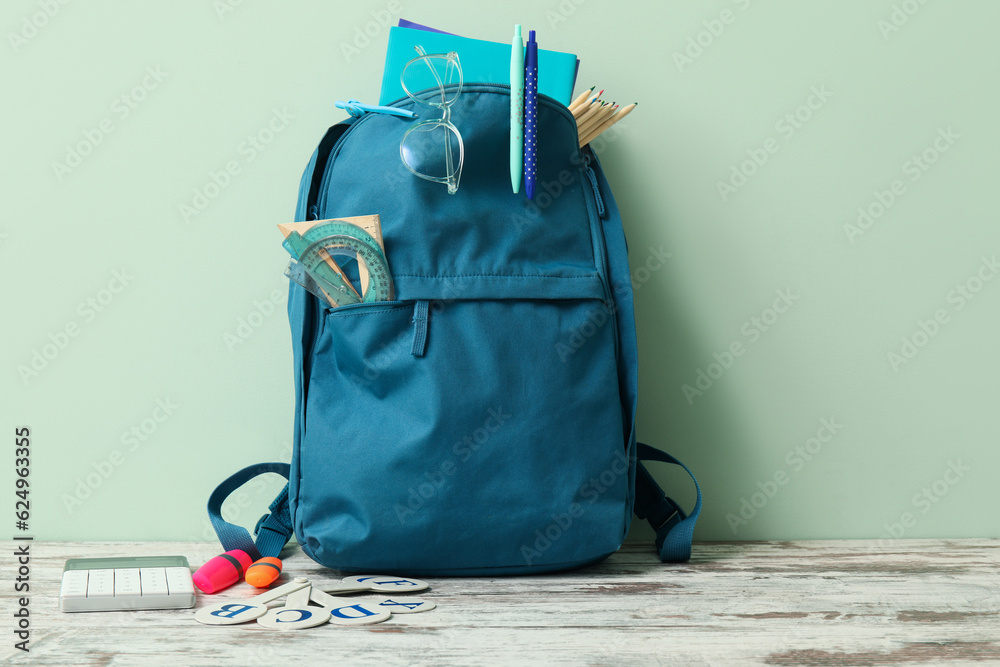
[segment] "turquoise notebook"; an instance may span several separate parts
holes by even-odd
[[[493,42],[428,31],[398,27],[391,27],[379,104],[385,105],[406,96],[399,79],[405,64],[418,55],[413,46],[420,44],[428,54],[457,51],[461,63],[464,81],[471,83],[493,83],[510,85],[510,44]],[[571,101],[577,63],[577,55],[538,49],[539,93],[547,95],[568,106]]]

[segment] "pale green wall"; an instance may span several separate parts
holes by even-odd
[[[0,271],[4,372],[0,392],[8,454],[0,464],[2,488],[11,489],[14,425],[32,427],[32,532],[41,539],[207,539],[204,504],[214,484],[243,464],[290,457],[292,393],[289,337],[284,312],[284,258],[274,225],[291,217],[301,170],[326,127],[344,116],[332,107],[334,99],[377,99],[387,30],[350,57],[341,48],[380,13],[431,23],[467,35],[506,41],[516,21],[537,29],[543,46],[581,55],[580,89],[597,83],[609,100],[641,103],[614,142],[597,147],[625,219],[634,272],[659,248],[672,255],[661,269],[635,275],[641,359],[639,437],[668,449],[694,468],[707,495],[699,539],[877,537],[910,512],[903,536],[998,536],[997,506],[1000,280],[985,283],[971,301],[952,293],[998,254],[997,207],[999,4],[985,0],[956,3],[889,0],[839,2],[584,2],[424,3],[405,1],[275,3],[247,0],[220,16],[212,2],[70,2],[23,44],[10,41],[45,3],[21,0],[4,5],[0,81],[4,94]],[[241,169],[201,213],[187,223],[179,207],[231,160]],[[77,167],[58,179],[52,164],[105,120],[113,129]],[[888,356],[938,311],[944,323],[913,359],[895,369]],[[844,228],[898,178],[896,201],[873,225],[850,238]],[[777,150],[725,201],[717,188],[752,150]],[[69,326],[76,333],[37,376],[22,382],[17,369]],[[940,130],[957,136],[919,180],[906,162],[934,145]],[[825,418],[843,426],[810,460],[797,463],[795,448],[807,446]],[[752,318],[765,316],[780,290],[795,300],[755,341]],[[109,476],[70,512],[64,501],[87,475],[102,467]],[[803,124],[792,133],[781,120],[808,102],[813,90],[825,91]],[[252,526],[271,487],[250,489],[240,518]],[[726,514],[738,515],[743,498],[764,506],[733,534]],[[275,117],[273,142],[252,157],[245,138],[264,131]],[[739,341],[744,352],[727,369],[709,368],[714,356]],[[700,370],[722,373],[701,396],[684,397]],[[142,442],[122,435],[155,415],[167,418]],[[655,473],[687,503],[692,496],[681,477],[658,467]],[[150,89],[134,110],[115,102],[145,80]],[[244,342],[226,345],[258,307],[265,311]],[[753,493],[777,474],[784,482],[765,503]],[[685,64],[676,57],[700,38],[706,45]],[[118,270],[128,282],[118,294],[106,290]],[[944,481],[950,462],[968,469]],[[174,404],[171,415],[155,411],[158,401]],[[938,482],[934,503],[918,498]],[[111,297],[98,313],[86,301]],[[895,9],[900,29],[885,32]]]

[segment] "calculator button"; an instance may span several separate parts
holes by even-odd
[[[165,569],[165,577],[170,595],[187,594],[193,594],[194,590],[191,573],[189,569],[184,567],[169,567]]]
[[[114,593],[114,570],[108,569],[98,569],[89,571],[87,594],[87,598],[102,597],[113,597]]]
[[[141,596],[140,577],[139,568],[114,569],[114,594],[116,598],[137,597]]]
[[[163,568],[140,568],[139,570],[141,589],[143,595],[168,595],[168,590],[166,576]]]
[[[62,582],[60,593],[60,597],[65,598],[85,598],[87,594],[88,571],[84,570],[71,570],[64,572]]]

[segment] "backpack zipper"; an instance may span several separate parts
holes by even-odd
[[[325,211],[327,198],[329,180],[333,162],[341,149],[344,141],[357,127],[367,121],[371,116],[377,114],[366,114],[362,117],[357,119],[335,142],[326,159],[320,185],[320,190],[317,198],[317,202],[310,208],[309,215],[314,216],[310,219],[319,219],[320,210]]]
[[[584,170],[591,185],[594,202],[598,215],[598,219],[593,227],[595,253],[599,254],[598,261],[598,269],[601,275],[605,291],[605,307],[612,326],[615,355],[617,360],[619,357],[621,348],[619,332],[617,322],[617,302],[614,295],[615,289],[611,282],[608,264],[607,250],[604,235],[603,220],[607,219],[608,213],[600,193],[596,174],[591,166],[592,159],[591,150],[587,147],[586,151],[581,149],[584,159]]]
[[[590,165],[592,160],[589,152],[583,152],[584,160],[584,171],[589,181],[594,195],[598,216],[603,220],[607,218],[607,212],[600,194],[599,187],[594,169]]]
[[[355,129],[373,116],[387,115],[374,111],[363,114],[336,141],[326,160],[319,193],[316,204],[312,206],[308,212],[310,219],[318,219],[321,211],[325,212],[328,193],[328,184],[329,176],[332,166],[343,146],[344,142]],[[550,96],[539,94],[538,101],[554,109],[575,125],[576,121],[567,107]],[[509,96],[511,87],[507,84],[489,83],[474,83],[464,87],[473,92],[480,92],[492,90],[505,91]],[[396,107],[411,100],[408,95],[383,106]]]
[[[604,237],[602,221],[606,216],[606,211],[599,190],[596,175],[590,165],[591,158],[587,152],[583,152],[584,160],[583,172],[592,187],[588,190],[591,197],[587,197],[588,188],[584,185],[585,198],[589,199],[587,207],[589,217],[592,203],[598,219],[591,221],[592,241],[595,254],[595,261],[604,285],[605,295],[605,300],[610,308],[613,301],[607,263],[607,255]]]

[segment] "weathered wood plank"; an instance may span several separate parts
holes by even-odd
[[[2,611],[0,659],[11,664],[52,665],[265,665],[335,661],[353,665],[485,665],[514,663],[528,665],[715,665],[901,665],[1000,663],[1000,540],[900,540],[881,544],[863,541],[697,543],[691,563],[663,566],[648,547],[630,545],[601,564],[561,575],[484,579],[435,579],[427,596],[440,606],[430,613],[394,617],[381,625],[350,628],[326,626],[298,632],[274,633],[255,624],[211,628],[194,622],[192,610],[63,614],[58,611],[58,588],[64,561],[74,557],[184,554],[195,567],[218,553],[218,545],[185,543],[32,543],[31,548],[31,653],[14,650],[14,558],[0,557]],[[319,581],[337,578],[296,550],[286,558],[284,579],[300,575]],[[243,583],[217,596],[200,596],[198,606],[253,596],[256,591]],[[13,554],[14,543],[6,542],[5,554]]]

